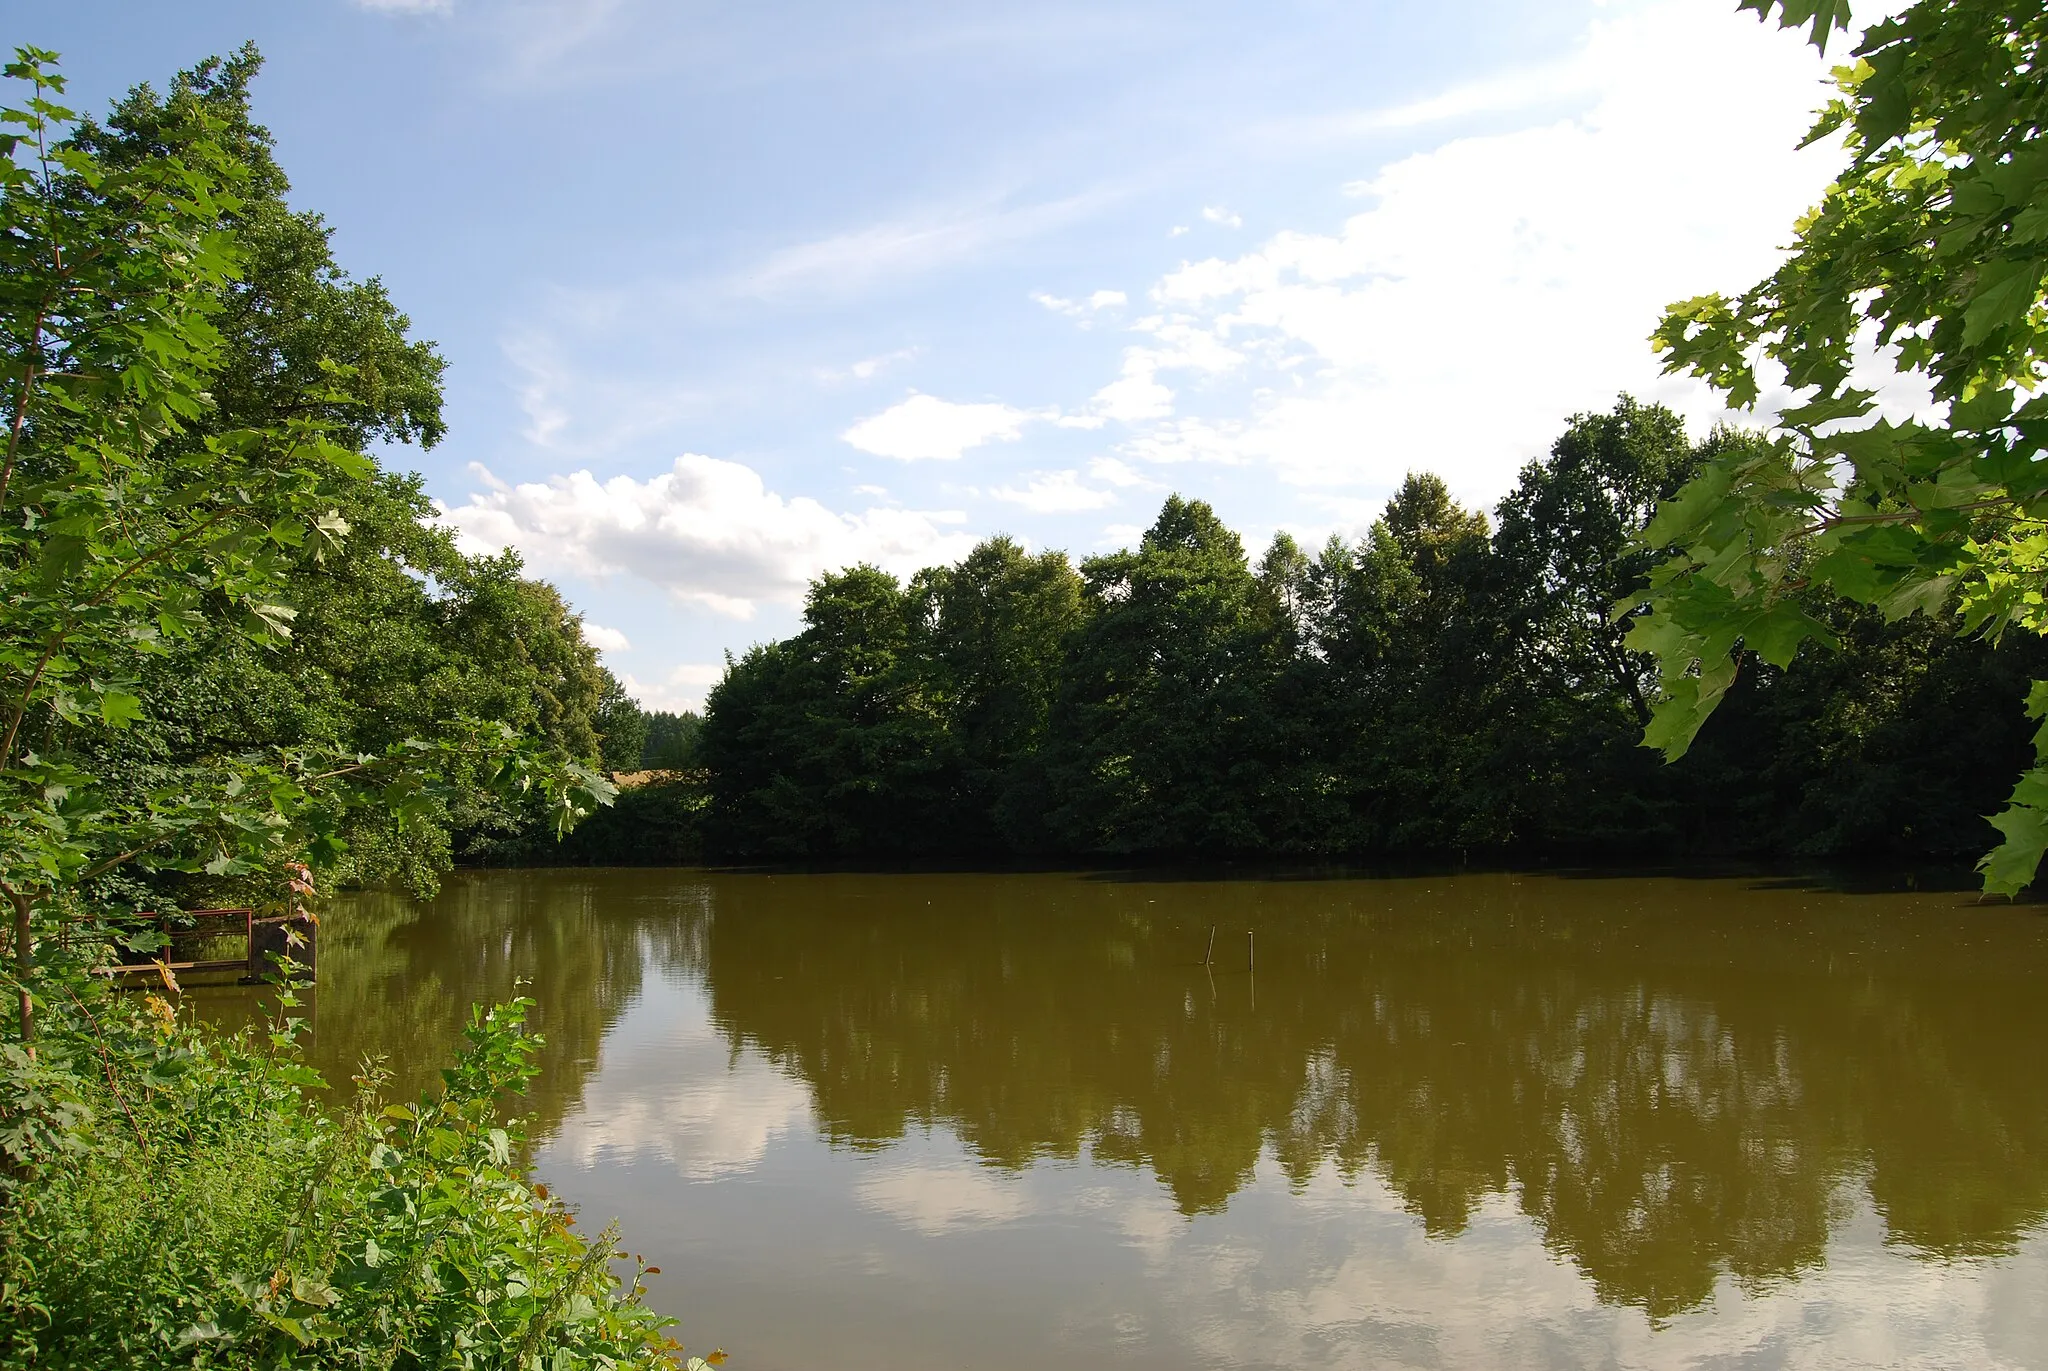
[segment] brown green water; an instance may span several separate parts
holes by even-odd
[[[547,1043],[532,1105],[538,1171],[598,1225],[617,1215],[627,1247],[664,1266],[652,1287],[695,1351],[722,1343],[739,1371],[820,1368],[1555,1366],[2048,1366],[2048,915],[1945,893],[1846,894],[1757,880],[1486,875],[1394,880],[1189,880],[1078,875],[759,875],[661,870],[463,874],[430,906],[378,895],[339,900],[323,922],[315,1054],[334,1080],[373,1052],[415,1087],[453,1050],[463,1009],[529,978]]]

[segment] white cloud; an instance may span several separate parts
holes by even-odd
[[[391,13],[428,13],[447,12],[453,8],[453,0],[356,0],[359,6],[369,10]]]
[[[1141,525],[1120,523],[1104,526],[1096,546],[1107,548],[1132,548],[1142,540],[1145,530]]]
[[[1079,317],[1110,308],[1121,307],[1128,303],[1126,292],[1110,289],[1100,289],[1080,301],[1040,292],[1032,294],[1031,299],[1051,311],[1071,317]]]
[[[1166,464],[1185,462],[1203,462],[1221,465],[1237,465],[1246,461],[1246,424],[1233,419],[1186,418],[1155,426],[1135,436],[1123,446],[1127,453],[1147,463]]]
[[[1192,316],[1186,314],[1143,318],[1131,327],[1152,337],[1156,345],[1129,346],[1123,354],[1120,378],[1095,393],[1091,408],[1100,416],[1128,423],[1165,418],[1172,414],[1176,393],[1157,379],[1162,370],[1179,370],[1216,375],[1236,369],[1246,356],[1224,342],[1229,326],[1206,327]]]
[[[1171,415],[1175,393],[1157,380],[1157,366],[1145,349],[1127,349],[1121,377],[1100,389],[1091,400],[1094,410],[1107,418],[1130,423]]]
[[[588,643],[601,652],[621,652],[630,650],[631,645],[626,634],[619,630],[585,621],[582,626],[583,636]]]
[[[1190,226],[1184,225],[1176,225],[1169,228],[1168,235],[1171,238],[1176,238],[1185,235],[1191,231]]]
[[[1094,479],[1119,488],[1156,488],[1156,484],[1122,461],[1108,457],[1099,457],[1090,462],[1089,475]]]
[[[1113,491],[1097,489],[1083,485],[1078,470],[1031,473],[1025,487],[1002,486],[988,492],[993,498],[1016,504],[1037,513],[1070,513],[1099,509],[1115,503],[1118,497]]]
[[[898,460],[957,460],[966,450],[989,443],[1014,441],[1022,436],[1022,425],[1034,416],[1001,403],[954,403],[914,392],[909,398],[852,426],[841,435],[846,442],[865,452]]]
[[[1388,486],[1413,466],[1439,471],[1469,500],[1500,495],[1521,463],[1546,448],[1572,412],[1606,408],[1621,389],[1672,404],[1700,424],[1720,413],[1720,401],[1692,381],[1663,377],[1645,339],[1668,301],[1712,290],[1740,289],[1770,271],[1795,216],[1817,196],[1839,161],[1839,149],[1793,150],[1823,93],[1823,64],[1797,38],[1684,0],[1661,0],[1600,19],[1569,61],[1382,114],[1387,127],[1574,98],[1577,111],[1536,124],[1464,136],[1382,167],[1357,187],[1371,203],[1333,232],[1282,232],[1246,255],[1186,263],[1152,289],[1160,313],[1132,324],[1145,339],[1126,348],[1117,378],[1095,395],[1094,411],[1134,426],[1123,455],[1142,461],[1262,462],[1291,483]],[[1218,401],[1185,393],[1180,373],[1213,382],[1240,367],[1243,385]],[[1681,92],[1668,76],[1681,54],[1688,74]]]
[[[798,604],[809,581],[823,572],[867,561],[901,574],[966,554],[974,539],[946,527],[964,520],[959,512],[871,508],[858,513],[837,513],[808,497],[786,498],[766,489],[758,473],[743,464],[687,453],[668,470],[643,482],[623,475],[601,482],[587,470],[512,487],[478,464],[470,469],[486,487],[441,514],[471,550],[517,547],[536,571],[599,578],[626,573],[660,586],[678,600],[733,617],[749,618],[761,602]]]
[[[629,673],[620,678],[626,690],[644,709],[671,712],[701,711],[708,690],[722,679],[726,669],[723,662],[713,663],[684,663],[673,668],[657,681],[644,682]]]
[[[1241,216],[1225,208],[1212,206],[1202,208],[1201,217],[1211,223],[1233,229],[1242,228],[1243,220]]]

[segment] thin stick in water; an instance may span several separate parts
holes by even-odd
[[[1208,943],[1208,948],[1205,953],[1204,966],[1208,966],[1212,963],[1213,957],[1213,948],[1216,931],[1216,926],[1212,925],[1211,931]]]

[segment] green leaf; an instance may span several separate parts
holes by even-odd
[[[1953,576],[1914,577],[1899,585],[1895,590],[1876,601],[1876,606],[1888,622],[1895,622],[1917,613],[1933,616],[1940,613],[1954,589],[1957,579]]]
[[[1847,389],[1835,396],[1818,398],[1808,403],[1781,411],[1779,421],[1791,426],[1809,428],[1835,420],[1861,416],[1869,412],[1875,393],[1867,390]]]
[[[1826,626],[1791,602],[1781,602],[1751,621],[1744,629],[1745,644],[1765,661],[1782,668],[1790,665],[1801,643],[1811,636],[1831,645],[1835,638]]]
[[[1955,427],[1967,430],[1984,431],[2003,427],[2013,414],[2015,397],[2012,391],[2003,387],[1984,387],[1966,400],[1957,400],[1951,404],[1950,423]]]
[[[250,605],[251,612],[263,629],[279,638],[289,638],[292,634],[292,624],[297,616],[297,609],[286,605],[273,603],[254,602]]]
[[[1996,330],[2022,322],[2038,297],[2042,264],[2036,260],[1993,260],[1982,265],[1964,313],[1963,341],[1965,346],[1975,346]]]
[[[89,545],[85,538],[59,533],[48,538],[38,561],[38,576],[46,586],[52,586],[76,577],[84,568],[87,562]]]
[[[1986,894],[2015,896],[2031,884],[2048,849],[2048,808],[2028,804],[2014,803],[2001,813],[1987,819],[2003,836],[2003,841],[1978,863]],[[2048,786],[2048,777],[2037,767],[2031,774]]]
[[[143,717],[142,701],[135,695],[116,688],[109,687],[102,690],[99,699],[99,714],[102,721],[113,728],[125,728],[131,723]]]
[[[1735,678],[1737,665],[1731,658],[1712,664],[1702,663],[1698,674],[1681,677],[1666,683],[1664,697],[1655,705],[1650,723],[1645,729],[1643,745],[1659,749],[1668,761],[1675,761],[1684,756],[1705,721],[1713,712]]]
[[[1738,11],[1753,11],[1766,21],[1774,8],[1782,11],[1779,22],[1782,28],[1791,28],[1808,25],[1810,41],[1818,49],[1824,49],[1834,29],[1848,30],[1852,18],[1848,0],[1740,0]]]

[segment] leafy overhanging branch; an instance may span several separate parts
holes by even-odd
[[[1639,543],[1673,552],[1640,597],[1616,605],[1616,622],[1635,616],[1628,643],[1657,657],[1663,690],[1644,742],[1679,758],[1730,687],[1745,654],[1782,667],[1809,641],[1834,645],[1809,604],[1829,593],[1877,608],[1888,620],[1955,607],[1966,629],[1995,638],[2010,628],[2048,633],[2042,588],[2048,584],[2048,399],[2034,394],[2048,370],[2048,137],[2048,20],[2038,8],[1968,0],[1922,0],[1864,30],[1807,142],[1840,135],[1849,158],[1845,171],[1798,224],[1794,248],[1777,271],[1737,299],[1707,295],[1672,305],[1651,339],[1670,370],[1700,375],[1742,409],[1759,401],[1758,361],[1769,357],[1805,402],[1778,415],[1778,441],[1760,454],[1731,454],[1713,463],[1663,507]],[[2005,812],[1991,821],[2005,839],[1981,864],[1988,893],[2015,894],[2031,880],[2048,845],[2048,774],[2039,763],[2022,777]],[[1871,342],[1901,371],[1926,378],[1946,420],[1876,418],[1877,396],[1849,382]],[[1850,24],[1846,0],[1743,0],[1741,7],[1787,27],[1807,26],[1817,48]],[[2040,718],[2041,685],[2027,705]]]

